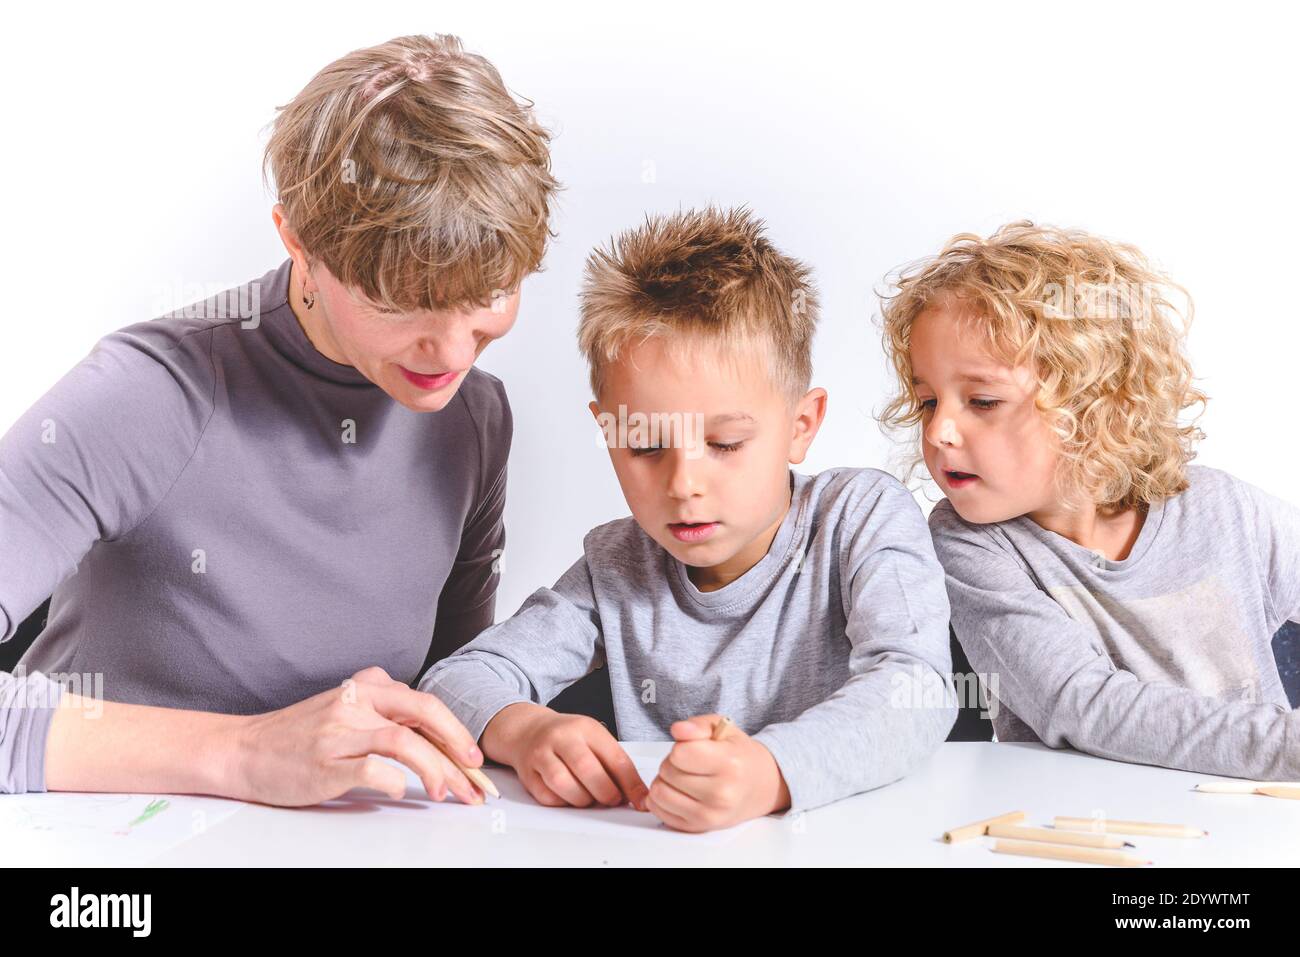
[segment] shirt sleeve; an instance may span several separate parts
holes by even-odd
[[[454,655],[435,664],[419,682],[418,689],[438,696],[478,741],[491,719],[506,706],[520,702],[545,704],[577,680],[604,664],[604,649],[589,568],[584,556],[566,571],[552,588],[537,589],[512,617],[485,630]]]
[[[193,373],[196,358],[210,371],[207,342],[159,344],[153,336],[132,334],[132,326],[106,337],[44,395],[0,439],[0,642],[12,637],[22,622],[71,574],[94,543],[124,537],[158,505],[190,459],[213,407],[211,376]],[[49,719],[36,713],[0,720],[0,762],[0,777],[18,766],[41,775],[22,779],[29,790],[43,790],[44,748]],[[25,695],[39,684],[34,673],[10,687]]]
[[[179,345],[168,348],[122,330],[105,338],[43,396],[0,439],[0,609],[1,641],[10,638],[25,618],[69,575],[97,540],[111,541],[128,533],[162,500],[192,455],[213,407],[211,376],[195,377]],[[210,364],[206,344],[200,361]]]
[[[943,576],[921,508],[900,483],[892,482],[863,514],[846,513],[845,547],[840,556],[840,576],[846,604],[846,635],[851,645],[848,681],[826,700],[807,709],[793,721],[769,725],[753,736],[773,754],[791,794],[791,811],[810,809],[895,781],[912,771],[944,741],[957,716],[956,700],[952,688],[948,605]]]
[[[63,688],[39,672],[34,672],[21,676],[0,672],[0,793],[14,794],[45,791],[45,747],[50,726],[62,696]]]
[[[1300,758],[1294,714],[1276,705],[1216,699],[1173,684],[1143,681],[1113,663],[1093,629],[1071,618],[1012,557],[977,529],[959,526],[956,517],[931,516],[937,552],[944,567],[952,609],[954,629],[976,671],[984,676],[991,695],[1021,718],[1047,746],[1069,747],[1106,758],[1213,774],[1264,779],[1292,778],[1300,775]]]
[[[1235,483],[1253,520],[1264,587],[1272,607],[1271,626],[1275,631],[1285,621],[1300,621],[1300,508],[1249,483],[1238,479]]]

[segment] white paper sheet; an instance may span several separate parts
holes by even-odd
[[[199,796],[68,793],[0,795],[0,866],[143,866],[168,850],[217,825],[247,806],[240,802]],[[314,814],[348,813],[361,807],[381,814],[410,817],[413,836],[427,834],[430,813],[461,828],[497,833],[543,831],[606,838],[708,844],[728,842],[753,825],[753,821],[715,833],[691,834],[671,830],[650,814],[629,807],[551,808],[536,804],[509,768],[490,767],[485,769],[502,795],[478,806],[466,806],[449,797],[444,803],[432,802],[414,773],[394,761],[389,761],[407,774],[407,791],[403,801],[394,801],[373,791],[359,789],[309,810]],[[624,745],[647,786],[653,781],[669,744],[638,742]]]
[[[415,774],[396,762],[389,760],[407,773],[408,784],[405,799],[397,803],[387,798],[376,798],[373,791],[355,790],[334,801],[321,805],[320,809],[354,810],[359,802],[384,814],[412,816],[413,821],[427,822],[430,812],[461,822],[461,826],[499,833],[534,830],[557,832],[594,837],[708,843],[727,842],[743,832],[752,821],[728,829],[700,834],[680,832],[669,828],[651,814],[637,811],[629,805],[613,808],[603,806],[554,808],[538,804],[527,792],[511,768],[489,767],[484,769],[500,792],[500,799],[489,797],[484,805],[463,806],[453,796],[440,803],[432,802]],[[654,780],[663,758],[662,754],[635,753],[629,748],[630,755],[647,786]]]
[[[239,802],[195,796],[76,793],[0,794],[0,862],[5,866],[136,866],[145,864],[167,850],[224,821],[245,806]]]

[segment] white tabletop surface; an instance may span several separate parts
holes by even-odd
[[[1204,839],[1132,837],[1136,853],[1160,866],[1264,866],[1300,864],[1300,802],[1262,796],[1197,793],[1192,787],[1210,776],[1121,763],[1037,745],[1001,743],[947,743],[916,773],[891,785],[806,813],[761,819],[724,832],[696,836],[674,832],[629,809],[547,809],[529,802],[509,769],[488,769],[504,796],[478,808],[431,802],[412,775],[404,801],[360,790],[316,808],[285,809],[204,798],[172,797],[169,811],[140,820],[136,815],[155,795],[138,796],[128,807],[134,826],[100,834],[67,807],[83,800],[104,802],[105,795],[0,795],[0,841],[10,849],[6,863],[154,864],[165,866],[302,865],[306,866],[627,865],[823,865],[1092,867],[1083,865],[993,854],[989,837],[947,846],[940,837],[947,829],[1014,810],[1027,812],[1024,824],[1050,826],[1055,815],[1188,824],[1210,832]],[[651,774],[670,745],[640,742],[624,745],[646,775]]]

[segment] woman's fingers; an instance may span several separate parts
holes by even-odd
[[[394,680],[384,669],[378,666],[372,666],[358,672],[352,676],[353,680],[360,683],[375,685],[385,685],[393,682]]]
[[[400,800],[406,793],[406,776],[400,769],[369,756],[360,758],[352,759],[352,772],[349,787],[365,787],[385,793],[395,800]]]
[[[433,748],[443,772],[444,780],[449,790],[463,803],[478,804],[484,800],[485,796],[480,788],[474,784],[455,762],[449,759],[437,742],[432,740],[422,727],[413,727],[413,731]]]
[[[386,718],[399,724],[417,726],[449,756],[467,767],[479,767],[482,762],[482,755],[468,731],[436,696],[415,690],[391,680],[388,685],[376,684],[365,686],[372,707]]]
[[[410,769],[419,777],[428,795],[435,800],[444,800],[448,787],[448,760],[431,744],[409,728],[394,724],[381,728],[355,732],[347,740],[348,750],[357,756],[382,755],[393,759]],[[466,803],[481,803],[477,800],[462,799]]]

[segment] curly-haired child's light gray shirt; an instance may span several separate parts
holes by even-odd
[[[623,740],[669,740],[673,722],[706,713],[724,713],[769,749],[787,782],[794,810],[810,808],[896,780],[910,772],[942,743],[955,720],[944,581],[919,506],[899,481],[875,469],[832,469],[811,477],[791,471],[792,503],[765,557],[741,577],[716,591],[700,592],[685,568],[628,517],[597,527],[584,537],[584,555],[556,583],[533,593],[513,617],[486,630],[460,652],[430,668],[419,685],[444,701],[477,739],[496,712],[515,702],[544,703],[601,664],[608,667],[618,733]]]
[[[999,523],[966,523],[946,498],[934,507],[929,520],[937,552],[945,569],[954,630],[973,667],[997,692],[995,727],[999,740],[1039,740],[1053,747],[1071,747],[1108,758],[1216,774],[1264,779],[1300,778],[1300,716],[1290,708],[1270,642],[1283,621],[1300,619],[1300,509],[1220,470],[1190,464],[1187,490],[1151,505],[1129,556],[1115,562],[1023,517]]]

